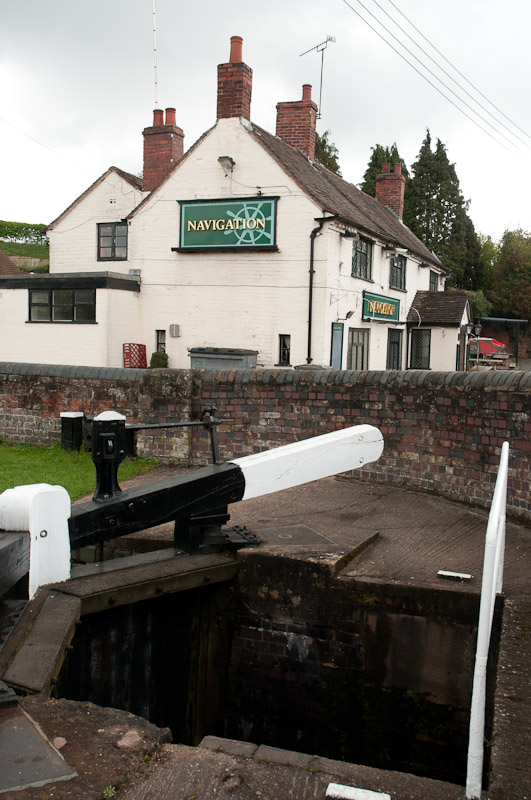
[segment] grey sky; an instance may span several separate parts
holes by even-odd
[[[188,148],[216,119],[216,65],[228,60],[230,35],[242,35],[244,60],[253,70],[252,120],[274,133],[277,101],[300,99],[302,83],[312,83],[314,99],[318,100],[320,57],[315,51],[300,58],[299,54],[331,35],[337,39],[325,52],[322,118],[317,130],[329,129],[339,152],[343,178],[359,184],[374,144],[396,144],[408,167],[416,157],[427,128],[447,145],[450,161],[455,162],[463,193],[472,202],[469,211],[477,231],[498,239],[506,228],[530,228],[528,191],[531,139],[516,131],[526,144],[497,144],[451,105],[410,68],[340,0],[196,1],[157,0],[158,87],[159,107],[174,106]],[[2,0],[2,23],[0,33],[0,144],[2,156],[0,219],[49,223],[112,164],[137,174],[142,168],[142,129],[151,124],[154,104],[152,0],[18,0],[12,3]],[[510,118],[531,135],[531,105],[529,101],[531,2],[524,0],[466,0],[392,0],[427,37]],[[422,41],[387,0],[377,1],[413,35]],[[392,27],[373,0],[361,0],[368,9]],[[377,27],[357,0],[348,2]],[[394,34],[412,48],[411,42],[393,26]]]

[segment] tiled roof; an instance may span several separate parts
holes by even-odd
[[[412,306],[409,311],[407,318],[407,323],[419,323],[420,314],[420,324],[427,325],[459,326],[468,302],[468,292],[464,291],[449,290],[444,292],[430,291],[417,291]]]
[[[114,172],[138,189],[142,192],[142,180],[136,176],[129,173],[114,166],[112,166],[103,174],[75,200],[54,220],[48,225],[47,230],[51,229],[67,214],[85,197],[110,174]]]
[[[277,161],[293,178],[321,207],[328,214],[337,215],[346,223],[371,236],[378,237],[409,250],[421,258],[439,267],[444,267],[439,260],[399,219],[395,214],[375,199],[319,164],[310,162],[302,153],[261,128],[253,124],[252,134],[273,156]]]
[[[15,265],[11,259],[0,249],[0,275],[11,275],[15,274],[26,273],[26,270],[24,270]]]

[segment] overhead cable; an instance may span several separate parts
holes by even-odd
[[[498,144],[509,152],[513,152],[505,145],[500,141],[488,130],[481,125],[472,117],[449,97],[413,64],[398,50],[366,19],[346,0],[342,0],[350,9],[354,13],[398,55],[430,85],[468,119]],[[462,102],[469,107],[467,103],[460,98],[439,78],[427,67],[391,33],[381,21],[364,6],[361,0],[356,0],[384,29],[393,38],[429,72],[444,86]],[[498,131],[496,133],[507,139],[504,134]],[[477,112],[471,109],[476,115],[483,119]],[[491,124],[487,120],[483,120],[487,124]],[[514,147],[514,143],[507,140]]]

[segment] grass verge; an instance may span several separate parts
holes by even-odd
[[[96,485],[96,473],[90,452],[70,452],[62,450],[59,442],[47,448],[26,444],[14,445],[0,442],[0,491],[20,485],[39,483],[64,486],[73,501],[90,494],[94,492]],[[125,459],[119,467],[118,479],[124,481],[159,465],[155,459],[136,457]]]

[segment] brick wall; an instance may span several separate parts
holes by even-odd
[[[511,445],[507,511],[516,518],[531,522],[530,477],[531,445],[531,372],[496,371],[461,373],[442,373],[425,371],[377,372],[274,370],[191,371],[187,370],[135,370],[0,363],[0,437],[9,442],[29,441],[46,444],[59,439],[59,412],[83,410],[89,417],[113,407],[126,415],[129,422],[145,423],[197,418],[203,405],[214,403],[223,422],[218,428],[222,458],[230,459],[355,424],[374,424],[384,434],[385,448],[379,462],[355,473],[355,479],[386,481],[484,507],[490,506],[501,446],[506,439]],[[159,431],[139,436],[139,453],[154,455],[165,463],[206,464],[209,459],[209,435],[200,429],[185,432]]]

